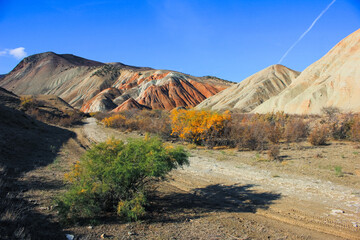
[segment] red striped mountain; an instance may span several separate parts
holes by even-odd
[[[126,110],[137,109],[141,110],[146,109],[148,109],[146,110],[152,109],[148,107],[140,104],[135,100],[132,98],[130,98],[124,102],[120,105],[111,111],[116,112],[118,112]]]
[[[58,54],[51,52],[47,52],[30,56],[21,61],[15,68],[0,81],[0,86],[19,95],[35,95],[42,94],[59,96],[74,107],[81,108],[84,112],[107,111],[114,109],[132,98],[133,104],[127,104],[127,108],[131,106],[135,108],[142,106],[154,109],[171,109],[177,107],[193,107],[209,97],[234,84],[216,77],[197,77],[173,71],[129,66],[121,63],[103,63],[82,58],[68,54]]]

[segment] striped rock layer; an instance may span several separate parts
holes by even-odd
[[[30,56],[21,61],[15,68],[0,81],[0,86],[19,95],[55,95],[63,99],[72,106],[78,108],[85,112],[91,112],[138,108],[170,110],[177,107],[193,107],[200,103],[207,98],[233,85],[233,83],[214,77],[196,77],[174,71],[129,66],[121,63],[103,63],[82,58],[68,54],[58,54],[51,52],[47,52]]]

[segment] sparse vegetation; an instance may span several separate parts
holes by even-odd
[[[140,218],[144,215],[147,203],[146,196],[150,188],[149,184],[154,181],[164,179],[171,170],[188,163],[188,154],[180,147],[165,146],[161,141],[155,138],[144,138],[146,139],[131,140],[126,144],[118,140],[110,139],[106,142],[94,146],[74,165],[73,170],[64,176],[69,184],[69,190],[57,199],[58,210],[60,218],[66,222],[76,221],[96,218],[107,212],[116,212],[122,219],[129,220],[136,220]]]
[[[299,118],[291,119],[291,120],[285,124],[284,134],[284,138],[285,138],[287,142],[299,142],[303,140],[307,137],[308,133],[308,126],[303,119]]]
[[[27,114],[31,116],[40,121],[48,123],[65,127],[69,127],[75,124],[80,122],[84,117],[83,113],[77,110],[66,111],[60,112],[61,111],[54,113],[55,112],[50,112],[45,109],[40,109],[36,107],[37,108],[31,108],[26,111]]]
[[[277,160],[279,159],[280,151],[280,147],[277,145],[273,145],[269,148],[268,153],[269,160]]]
[[[330,118],[334,117],[336,114],[340,113],[340,109],[336,107],[330,106],[328,107],[324,107],[321,109],[322,113],[326,115]]]
[[[304,116],[290,115],[281,112],[265,114],[255,114],[231,113],[227,111],[222,113],[206,110],[198,110],[174,109],[170,114],[166,111],[154,110],[151,111],[147,110],[140,111],[138,110],[126,111],[114,114],[95,113],[92,115],[102,122],[105,126],[110,127],[118,128],[124,131],[137,131],[154,133],[165,139],[170,137],[181,139],[188,142],[207,147],[212,148],[219,146],[236,147],[241,151],[252,150],[268,150],[270,146],[278,144],[282,142],[293,143],[308,140],[313,146],[326,145],[331,138],[338,140],[346,139],[353,141],[360,141],[360,117],[357,115],[336,113],[336,110],[329,111],[333,114],[331,118],[324,119],[324,117],[303,115]]]
[[[30,96],[22,96],[20,99],[20,105],[22,109],[26,111],[27,110],[33,108],[35,106],[35,102],[34,98],[33,98]]]
[[[349,123],[350,127],[349,131],[348,129],[348,134],[351,141],[359,142],[360,140],[360,117],[359,115],[355,115],[351,120]]]
[[[168,112],[159,110],[151,110],[153,111],[145,110],[141,111],[137,110],[131,110],[127,111],[122,111],[121,113],[111,114],[107,114],[99,113],[94,116],[103,123],[107,127],[118,128],[123,131],[140,131],[146,134],[146,132],[155,134],[165,139],[169,138],[171,134],[171,128],[169,114]]]
[[[347,137],[342,139],[351,140],[350,130],[353,125],[355,115],[348,115],[343,124],[342,116],[337,115],[333,118],[334,122],[327,122],[324,117],[308,116],[289,116],[283,113],[262,115],[258,114],[247,114],[229,113],[232,118],[225,122],[219,135],[210,135],[209,139],[196,143],[190,139],[184,139],[186,148],[198,150],[192,151],[194,160],[200,159],[199,164],[207,164],[208,160],[199,158],[211,157],[210,162],[218,161],[207,168],[203,175],[207,177],[212,177],[219,172],[223,172],[226,180],[225,172],[231,172],[225,166],[243,172],[249,168],[264,170],[269,170],[270,174],[262,178],[285,181],[290,174],[309,176],[319,174],[319,179],[324,179],[338,183],[354,183],[358,174],[355,169],[345,173],[342,169],[350,169],[349,163],[353,164],[354,160],[359,158],[353,143],[334,141],[331,146],[323,147],[309,147],[309,143],[304,141],[313,130],[327,125],[328,139],[334,138],[332,125],[336,120],[337,127],[341,125],[348,126],[349,131],[341,130]],[[64,195],[61,186],[56,189],[42,189],[33,195],[39,196],[47,192],[46,198],[50,199],[52,194],[60,192],[57,208],[63,221],[68,223],[103,222],[109,221],[115,225],[104,224],[102,229],[95,227],[90,232],[98,237],[104,232],[117,237],[129,231],[121,222],[137,220],[146,217],[146,221],[129,226],[138,226],[130,231],[135,232],[140,238],[150,233],[139,229],[148,224],[164,224],[157,219],[191,219],[200,216],[193,213],[193,194],[178,194],[171,183],[165,183],[156,184],[157,190],[156,195],[148,196],[149,186],[147,182],[141,190],[132,190],[116,193],[124,181],[124,177],[112,178],[110,183],[104,181],[114,172],[119,172],[116,164],[100,164],[96,161],[81,161],[74,166],[67,178],[68,182],[68,191]],[[168,129],[162,133],[165,139],[171,134],[172,123],[169,112],[163,111],[125,111],[117,114],[96,113],[91,115],[102,120],[107,127],[115,127],[125,132],[130,131],[148,132],[154,129],[153,133],[158,133],[160,129]],[[63,161],[61,157],[57,157],[45,168],[49,177],[49,182],[59,178],[59,172],[67,171],[70,167],[67,161]],[[180,180],[201,188],[200,183],[196,186],[196,176],[193,180],[187,172],[173,175],[177,184],[184,184]],[[47,215],[54,204],[39,202],[42,209],[35,211],[42,211]],[[118,154],[114,153],[113,158],[100,149],[99,159],[117,159]],[[78,229],[84,230],[87,226],[77,226],[66,228],[74,233],[77,238],[80,234]],[[66,155],[51,144],[45,149],[53,154]],[[12,212],[8,211],[3,214],[5,221],[11,222],[15,219]],[[208,196],[196,195],[194,199],[200,198],[207,204],[209,200]],[[129,135],[107,129],[106,133],[118,133],[121,138]],[[161,177],[152,177],[148,178],[150,182],[161,180]],[[180,207],[173,196],[181,196]],[[118,230],[120,234],[114,234],[111,229],[114,225]],[[74,178],[71,174],[78,172],[84,175]],[[169,145],[161,145],[167,151],[172,149]],[[103,175],[95,175],[92,171],[99,170]],[[133,150],[128,150],[129,156],[134,158]],[[106,147],[106,152],[109,148],[116,152],[117,147]],[[214,148],[212,151],[198,145]],[[256,152],[237,152],[252,150],[260,150]],[[184,212],[184,205],[191,215]],[[174,195],[167,195],[173,191],[177,193]],[[100,121],[96,127],[102,128]],[[238,148],[228,150],[229,146]],[[272,161],[281,159],[281,163]],[[170,141],[177,141],[173,136]],[[342,151],[336,152],[338,146]],[[163,228],[169,227],[165,222]],[[206,131],[203,137],[208,138]],[[212,205],[208,210],[213,212]],[[27,181],[33,176],[29,174]],[[170,212],[168,205],[171,205]],[[56,176],[51,175],[56,172]],[[147,156],[152,155],[148,152]]]
[[[59,109],[55,107],[50,105],[44,101],[38,100],[31,96],[21,96],[20,109],[27,114],[36,119],[43,122],[61,126],[65,127],[69,127],[81,121],[85,115],[85,114],[75,109]]]
[[[311,132],[309,136],[309,142],[313,145],[315,146],[326,145],[328,140],[329,133],[328,129],[326,125],[321,125],[323,126],[316,126]]]
[[[103,65],[103,66],[92,74],[91,77],[96,76],[100,77],[104,77],[108,75],[112,76],[111,77],[111,79],[115,79],[116,77],[120,76],[120,70],[115,66],[107,65]]]
[[[344,175],[343,170],[342,172],[342,167],[340,166],[335,166],[334,169],[335,173],[337,177],[343,177]]]

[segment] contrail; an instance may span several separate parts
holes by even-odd
[[[310,26],[297,40],[286,52],[279,61],[278,64],[280,64],[292,50],[305,36],[314,26],[316,23],[328,10],[336,1],[337,0],[333,0],[320,14],[312,23]]]

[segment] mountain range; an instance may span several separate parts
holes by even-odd
[[[344,39],[335,46],[323,57],[308,67],[282,92],[278,95],[270,99],[257,107],[253,112],[264,113],[271,111],[282,111],[294,114],[320,114],[323,107],[335,107],[339,109],[343,112],[360,112],[360,29]]]
[[[236,84],[213,76],[197,77],[170,70],[158,70],[146,67],[138,67],[130,66],[120,63],[103,63],[86,59],[69,54],[58,54],[49,52],[33,55],[24,59],[6,76],[0,76],[0,86],[19,95],[55,95],[63,99],[73,107],[78,108],[85,112],[111,111],[115,112],[130,109],[164,109],[169,110],[178,107],[219,110],[236,110],[241,112],[262,113],[281,111],[292,114],[319,114],[324,107],[335,107],[344,112],[360,112],[360,29],[344,39],[330,50],[326,55],[308,67],[301,73],[278,64],[270,66]]]
[[[86,59],[69,54],[58,54],[51,52],[47,52],[30,56],[24,59],[8,74],[0,82],[0,86],[19,95],[55,95],[63,99],[72,106],[80,109],[85,112],[107,111],[133,108],[164,109],[170,110],[176,107],[194,107],[205,99],[234,84],[234,83],[210,76],[204,77],[196,77],[178,72],[167,70],[156,70],[151,68],[130,66],[120,63],[103,63]]]
[[[360,112],[360,29],[344,39],[334,47],[323,57],[300,73],[287,68],[281,65],[275,65],[265,69],[214,96],[210,97],[197,106],[198,109],[207,108],[215,110],[237,109],[243,112],[264,113],[281,111],[292,114],[321,114],[323,107],[334,107],[343,112]]]

